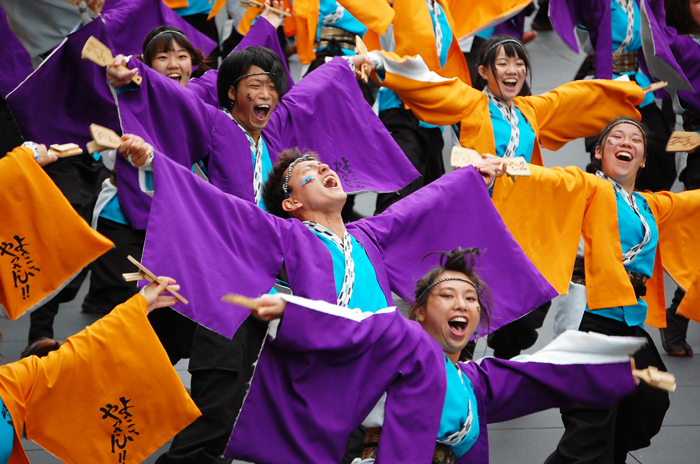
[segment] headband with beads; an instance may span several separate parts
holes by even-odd
[[[149,41],[144,49],[144,54],[146,53],[150,46],[153,41],[154,40],[158,37],[164,34],[168,33],[177,34],[179,35],[187,41],[189,42],[189,40],[182,32],[174,30],[168,30],[157,33],[150,41]]]
[[[417,300],[421,299],[434,287],[441,282],[453,280],[462,281],[468,283],[474,287],[478,293],[478,288],[476,284],[470,280],[465,278],[455,277],[447,277],[435,281],[428,286],[418,297]]]
[[[645,150],[647,147],[647,137],[646,133],[640,123],[631,118],[623,117],[614,121],[607,126],[603,131],[599,137],[597,144],[599,147],[603,140],[609,133],[614,127],[620,124],[631,124],[635,126],[639,129],[642,134],[644,140]]]
[[[288,171],[285,177],[285,180],[282,187],[285,194],[285,199],[290,197],[288,190],[288,184],[294,167],[298,162],[303,161],[319,161],[314,157],[310,155],[306,154],[302,156],[295,159],[288,167]]]
[[[511,38],[507,39],[505,39],[498,42],[490,47],[483,55],[481,59],[481,61],[486,61],[486,57],[495,49],[498,47],[507,43],[512,43],[518,46],[522,49],[524,50],[523,46],[518,40]]]
[[[239,78],[234,81],[232,85],[236,85],[240,80],[246,77],[257,75],[273,75],[275,74],[267,71],[261,71],[259,72],[254,72],[241,75]]]

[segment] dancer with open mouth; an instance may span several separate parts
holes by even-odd
[[[622,117],[610,122],[600,136],[595,152],[600,168],[596,175],[585,173],[574,167],[547,169],[531,165],[532,177],[516,184],[507,179],[499,180],[494,187],[494,203],[515,237],[538,268],[561,293],[565,293],[570,281],[585,286],[587,303],[570,309],[569,319],[577,322],[579,330],[614,335],[646,337],[647,343],[635,356],[637,367],[653,366],[665,371],[664,363],[643,324],[664,327],[666,320],[663,281],[664,270],[693,295],[699,261],[698,210],[700,206],[700,191],[690,191],[677,194],[634,191],[637,177],[647,161],[648,137],[646,128],[634,119]],[[669,402],[668,393],[641,385],[634,395],[607,409],[591,409],[579,405],[561,410],[566,431],[556,451],[548,458],[547,463],[623,463],[629,451],[649,446],[651,438],[660,430]],[[696,297],[686,298],[678,309],[685,316],[698,320]],[[575,257],[580,235],[585,243],[584,259]]]

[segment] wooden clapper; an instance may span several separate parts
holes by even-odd
[[[255,0],[240,0],[239,7],[248,7],[263,8],[265,3],[259,2]],[[287,17],[291,17],[291,14],[276,8],[270,7],[270,11],[277,14],[282,18]]]
[[[691,152],[700,147],[700,134],[695,132],[673,131],[666,146],[666,151],[671,152]]]
[[[59,158],[63,158],[82,154],[83,150],[76,144],[72,143],[67,143],[65,144],[56,144],[50,145],[49,154],[57,156]]]
[[[146,268],[136,259],[129,255],[128,259],[138,267],[139,271],[134,273],[128,273],[122,274],[123,279],[128,282],[144,279],[153,282],[163,283],[164,282]],[[172,289],[169,286],[165,288],[180,301],[186,305],[188,304],[188,300],[183,297],[176,291]]]
[[[233,294],[227,294],[222,297],[221,300],[222,301],[234,304],[254,310],[254,311],[258,309],[258,303],[256,299],[249,298],[241,295]]]
[[[121,138],[118,134],[110,129],[96,124],[91,124],[89,129],[92,136],[93,140],[87,143],[88,152],[91,154],[102,151],[106,149],[117,149],[123,142]]]
[[[457,168],[472,165],[483,160],[482,156],[475,150],[457,146],[454,146],[451,153],[451,158],[450,162],[453,167]],[[506,164],[506,174],[510,176],[515,181],[517,177],[529,177],[531,174],[528,164],[523,156],[517,156],[519,157],[507,158],[501,158]]]
[[[101,66],[106,67],[114,65],[114,58],[110,49],[93,36],[90,36],[82,49],[81,58],[89,60]],[[130,79],[139,86],[143,79],[142,77],[137,74]],[[121,65],[115,67],[120,71],[132,71],[125,66]]]
[[[368,57],[368,50],[365,44],[362,39],[358,36],[356,36],[356,43],[355,50],[356,54],[361,56]],[[368,76],[365,70],[365,65],[361,65],[361,78],[366,84],[368,81]]]
[[[673,374],[667,372],[659,371],[655,366],[650,366],[645,369],[639,370],[634,368],[632,372],[634,377],[638,378],[653,387],[671,392],[676,392],[676,380]]]

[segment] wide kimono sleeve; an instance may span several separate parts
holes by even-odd
[[[175,310],[210,329],[231,338],[250,311],[220,301],[221,297],[230,292],[252,296],[258,296],[268,292],[273,286],[284,261],[283,250],[295,224],[268,214],[251,202],[226,194],[165,157],[155,157],[154,162],[154,194],[143,253],[143,264],[157,275],[166,275],[175,279],[182,287],[182,295],[189,300],[188,306],[181,303],[174,305]],[[297,221],[299,227],[306,228]]]
[[[681,314],[700,323],[700,311],[697,299],[700,265],[700,191],[695,190],[675,194],[668,192],[651,193],[647,192],[642,193],[649,204],[656,220],[659,233],[659,241],[653,275],[647,282],[647,294],[644,298],[648,305],[647,322],[656,327],[665,327],[665,303],[663,274],[665,270],[681,288],[685,289],[688,293],[678,310]]]
[[[537,268],[561,295],[567,293],[573,269],[580,236],[584,237],[588,304],[591,309],[597,309],[636,304],[636,298],[631,284],[623,266],[614,189],[608,182],[573,167],[551,169],[530,165],[531,177],[521,177],[515,182],[505,176],[497,180],[493,194],[493,202],[511,233]]]
[[[399,190],[418,177],[418,173],[363,97],[354,75],[345,59],[337,57],[309,74],[281,99],[271,116],[268,124],[262,132],[274,163],[277,158],[271,155],[287,148],[298,147],[315,151],[323,162],[337,172],[346,192],[370,191],[387,192]]]
[[[280,45],[276,29],[264,17],[258,17],[256,21],[248,32],[234,49],[234,52],[243,49],[254,46],[260,46],[269,49],[277,55],[281,60],[287,75],[287,86],[286,90],[289,91],[294,85],[294,81],[288,68],[283,50]],[[199,78],[193,79],[188,82],[187,89],[195,94],[206,103],[218,108],[221,106],[218,99],[217,86],[218,70],[213,69],[208,71]]]
[[[597,79],[570,82],[542,95],[527,97],[516,97],[513,101],[533,127],[542,146],[550,150],[557,150],[570,141],[577,138],[597,136],[614,117],[627,116],[640,120],[641,116],[635,106],[641,103],[644,97],[642,89],[635,82],[622,82]]]
[[[494,330],[526,314],[536,307],[552,299],[557,293],[538,271],[509,232],[489,197],[483,178],[473,167],[467,167],[452,172],[396,203],[380,215],[355,222],[348,226],[350,233],[355,234],[355,230],[361,231],[380,251],[391,289],[406,301],[413,301],[416,282],[438,263],[439,255],[428,255],[435,252],[448,252],[458,247],[464,248],[477,247],[482,253],[478,266],[480,276],[490,287],[493,298],[492,314],[489,330]],[[479,331],[480,337],[486,333]]]
[[[0,261],[0,311],[5,312],[12,319],[16,319],[27,310],[40,306],[63,288],[77,272],[114,246],[112,242],[92,229],[77,213],[49,177],[34,160],[34,153],[28,147],[17,147],[0,160]]]
[[[456,463],[461,464],[488,463],[488,424],[506,421],[544,410],[579,403],[596,408],[610,407],[625,397],[635,392],[636,385],[632,374],[629,356],[645,343],[644,339],[629,337],[608,337],[602,334],[566,331],[546,347],[533,355],[520,356],[511,360],[485,358],[476,362],[460,363],[459,367],[471,380],[477,400],[480,432],[478,442]]]
[[[435,447],[446,388],[444,356],[440,347],[417,323],[406,319],[393,307],[370,313],[285,295],[288,302],[278,330],[273,323],[260,356],[251,385],[225,453],[227,457],[254,462],[294,464],[341,462],[349,434],[361,424],[385,392],[387,393],[384,424],[378,451],[378,462],[397,463],[429,463]]]
[[[189,396],[146,317],[147,302],[143,296],[136,295],[81,332],[67,339],[60,349],[43,358],[33,356],[0,367],[0,396],[10,412],[16,434],[10,463],[28,463],[19,439],[26,430],[26,438],[34,441],[62,461],[68,463],[109,463],[129,461],[141,462],[201,414]]]
[[[491,0],[487,2],[483,2],[475,0],[446,0],[455,23],[454,35],[459,39],[471,37],[484,30],[494,26],[515,15],[525,8],[532,1],[526,0]]]

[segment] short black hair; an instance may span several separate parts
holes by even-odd
[[[232,107],[233,103],[228,96],[229,90],[232,85],[237,89],[238,79],[249,71],[251,66],[256,66],[271,74],[269,75],[275,86],[280,97],[285,93],[287,82],[287,74],[281,58],[272,51],[264,47],[256,46],[232,52],[221,64],[217,80],[217,92],[219,103],[222,108],[228,109]]]
[[[282,218],[290,218],[290,213],[284,210],[281,203],[287,198],[284,191],[283,186],[286,176],[286,171],[290,164],[295,160],[307,154],[312,156],[318,160],[319,156],[314,152],[307,150],[301,150],[297,147],[283,150],[279,155],[279,160],[268,174],[267,179],[263,187],[262,197],[265,210],[269,213]],[[291,194],[293,186],[289,185],[287,191]]]

